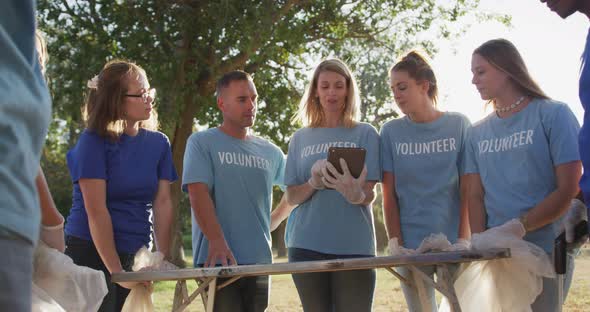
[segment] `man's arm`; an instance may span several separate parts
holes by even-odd
[[[207,258],[204,267],[212,267],[216,265],[219,260],[223,266],[232,265],[237,265],[237,262],[228,246],[224,236],[223,231],[218,221],[215,210],[214,204],[209,193],[208,186],[203,183],[193,183],[187,185],[190,203],[196,220],[201,230],[209,242],[209,246]]]

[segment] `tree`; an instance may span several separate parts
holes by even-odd
[[[377,125],[395,114],[391,108],[383,108],[389,97],[386,81],[388,67],[399,52],[417,43],[432,50],[432,40],[419,40],[418,35],[429,30],[448,38],[459,32],[450,30],[449,25],[475,8],[479,0],[457,0],[439,4],[434,1],[386,0],[348,1],[328,0],[319,1],[301,0],[225,0],[221,1],[179,0],[174,1],[154,0],[121,1],[97,0],[80,1],[62,0],[44,0],[39,2],[40,26],[48,35],[50,56],[49,74],[54,101],[54,116],[63,123],[53,129],[59,129],[57,141],[72,145],[81,129],[80,106],[83,102],[86,81],[98,73],[106,60],[117,57],[131,59],[144,67],[153,85],[159,89],[158,108],[162,129],[171,139],[174,162],[178,172],[182,172],[182,161],[187,138],[196,128],[217,125],[220,120],[213,93],[216,79],[228,70],[243,69],[253,74],[260,94],[258,118],[254,130],[278,144],[286,151],[288,139],[298,126],[290,122],[307,80],[305,73],[318,59],[331,55],[340,57],[349,63],[361,79],[363,94],[363,118]],[[184,214],[176,208],[173,241],[173,262],[182,265],[180,227]],[[173,188],[174,207],[178,207],[182,196],[179,182]]]

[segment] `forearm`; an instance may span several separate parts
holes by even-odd
[[[99,212],[88,216],[89,227],[93,242],[103,262],[110,273],[122,272],[123,270],[116,248],[114,240],[113,228],[110,215],[105,207],[104,212]]]
[[[41,224],[45,226],[52,226],[59,225],[63,223],[64,219],[57,209],[51,194],[48,187],[44,174],[41,168],[39,167],[38,175],[35,180],[36,186],[38,193],[40,203],[41,215]]]
[[[303,184],[299,185],[288,186],[286,191],[287,201],[289,205],[295,206],[300,204],[308,200],[316,191],[308,182]]]
[[[167,260],[170,256],[170,247],[169,249],[171,238],[171,227],[173,220],[173,214],[172,203],[170,199],[166,199],[158,202],[154,202],[154,228],[156,245],[158,249],[164,256]]]
[[[275,230],[282,222],[284,220],[288,217],[291,212],[296,206],[294,205],[290,205],[287,201],[286,194],[284,194],[276,208],[272,211],[271,216],[271,223],[270,228],[271,232]]]
[[[397,202],[397,197],[395,189],[395,180],[394,175],[390,173],[384,172],[382,185],[383,209],[383,213],[385,225],[388,236],[389,239],[394,238],[398,238],[400,245],[403,245],[403,240],[401,230],[401,223],[398,203]]]
[[[375,188],[376,182],[374,181],[369,181],[368,183],[367,181],[363,187],[363,191],[365,195],[365,200],[360,204],[363,206],[367,206],[372,204],[372,203],[375,199],[376,195],[374,190]]]
[[[486,217],[484,201],[484,191],[479,174],[468,174],[464,179],[468,185],[467,194],[467,200],[469,224],[470,228],[471,234],[478,233],[482,232],[486,230]]]
[[[467,179],[463,176],[460,180],[460,217],[459,230],[459,234],[458,238],[462,239],[466,239],[470,238],[471,233],[469,221],[469,207],[467,198],[468,194],[468,188],[469,184],[467,183]]]

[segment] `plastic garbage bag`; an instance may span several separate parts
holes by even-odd
[[[493,228],[487,231],[473,235],[471,241],[472,248],[476,250],[483,250],[493,248],[511,248],[511,258],[480,261],[463,264],[454,285],[459,302],[463,311],[493,312],[519,312],[532,311],[530,306],[542,291],[542,277],[555,277],[555,273],[550,260],[544,250],[537,246],[524,240],[516,235],[497,230]],[[445,297],[439,308],[440,312],[451,311]]]
[[[106,281],[103,272],[82,266],[78,266],[73,263],[72,259],[55,249],[49,247],[40,241],[35,251],[34,258],[33,289],[33,311],[97,311],[101,304],[104,297],[107,293]]]
[[[164,260],[164,255],[159,252],[149,252],[146,247],[142,247],[136,254],[134,260],[134,264],[132,268],[133,271],[157,271],[178,269],[177,267],[170,263]],[[154,311],[151,295],[153,291],[153,287],[147,287],[143,284],[139,284],[132,289],[123,306],[122,312],[150,312]]]

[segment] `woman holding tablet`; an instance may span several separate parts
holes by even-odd
[[[383,171],[383,206],[384,218],[389,239],[390,254],[395,255],[403,254],[408,249],[416,249],[423,240],[431,234],[444,233],[451,243],[469,237],[469,229],[467,209],[464,193],[466,183],[463,175],[464,149],[466,136],[470,123],[465,116],[458,113],[442,112],[436,108],[438,90],[436,78],[432,69],[424,57],[413,50],[406,55],[390,69],[390,85],[396,103],[405,116],[388,122],[381,128]],[[426,311],[414,288],[401,284],[410,311]],[[428,302],[432,311],[437,311],[433,287],[425,285]],[[434,273],[434,266],[420,268],[431,277]],[[405,268],[400,268],[399,272],[409,278],[410,272]]]
[[[378,133],[370,124],[357,122],[360,100],[358,87],[352,73],[344,63],[337,59],[330,59],[322,62],[317,66],[300,104],[300,110],[297,120],[302,121],[305,127],[297,131],[291,138],[286,166],[285,179],[288,203],[296,206],[289,217],[286,233],[289,262],[359,257],[371,257],[375,255],[375,243],[371,203],[374,198],[374,186],[380,179],[380,148]],[[295,274],[293,278],[305,311],[371,311],[375,280],[375,270]],[[345,162],[340,160],[343,173],[339,173],[326,159],[330,147],[363,147],[366,151],[365,168],[357,179],[351,175]]]

